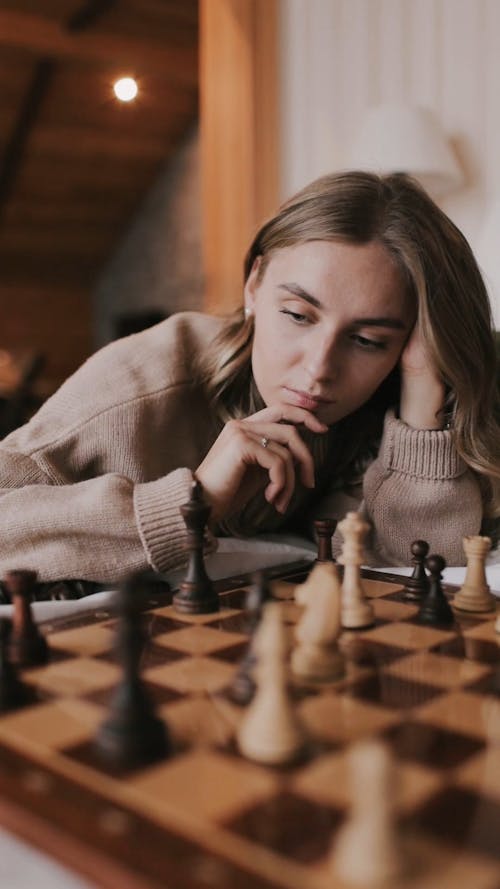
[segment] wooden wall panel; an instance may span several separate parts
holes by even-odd
[[[277,0],[200,0],[200,49],[201,153],[204,261],[206,283],[205,307],[212,311],[227,311],[241,303],[243,256],[254,228],[275,206],[278,195],[277,173],[278,165],[277,42]]]
[[[46,364],[43,374],[43,394],[49,394],[86,359],[92,350],[91,335],[91,308],[87,293],[64,288],[53,287],[48,289],[34,285],[7,284],[2,281],[0,285],[0,349],[7,348],[13,351],[39,352],[45,356]]]

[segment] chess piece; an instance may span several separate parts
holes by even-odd
[[[430,579],[429,592],[423,600],[416,619],[420,623],[438,626],[451,626],[454,622],[454,617],[453,612],[443,590],[441,582],[442,572],[447,565],[443,557],[439,555],[430,555],[426,561],[426,566],[430,573]]]
[[[10,620],[1,618],[0,623],[0,712],[7,712],[18,708],[27,703],[30,697],[28,689],[21,681],[18,677],[14,664],[9,659],[9,638],[11,633],[12,627]]]
[[[464,538],[463,543],[464,550],[467,557],[467,566],[464,584],[453,599],[453,607],[467,612],[480,612],[495,611],[496,605],[496,599],[491,593],[487,582],[485,568],[485,559],[491,547],[491,538],[478,535],[472,535]]]
[[[3,582],[10,596],[13,607],[12,628],[8,645],[10,660],[17,665],[25,667],[45,664],[50,656],[45,638],[40,632],[33,618],[31,603],[34,593],[36,582],[36,572],[25,570],[11,570],[5,576]]]
[[[298,643],[292,654],[291,665],[294,675],[306,681],[333,681],[344,674],[344,660],[339,650],[337,641],[341,630],[340,612],[341,608],[341,588],[336,567],[330,562],[324,562],[316,565],[311,575],[314,579],[314,584],[304,602],[304,612],[296,626],[295,633]]]
[[[412,564],[414,567],[412,575],[405,580],[405,598],[419,601],[429,592],[429,579],[425,570],[425,560],[429,552],[429,545],[426,541],[420,540],[416,540],[411,544]]]
[[[304,581],[294,587],[294,599],[297,605],[305,606],[310,596],[314,595],[314,592],[317,587],[317,582],[321,583],[321,579],[323,572],[323,565],[327,564],[327,576],[330,567],[333,568],[336,577],[338,577],[336,569],[333,562],[320,562],[316,561],[312,563],[312,568]]]
[[[119,621],[117,639],[118,654],[123,670],[123,676],[112,697],[109,717],[101,724],[95,739],[95,746],[100,757],[107,763],[118,768],[130,768],[151,763],[168,755],[172,750],[167,730],[162,720],[155,716],[149,696],[141,680],[139,668],[144,641],[140,610],[140,575],[136,575],[123,584],[118,594]]]
[[[371,626],[374,622],[374,611],[371,603],[367,600],[361,580],[361,566],[363,562],[363,542],[370,527],[362,518],[358,512],[353,511],[347,513],[346,517],[339,523],[338,527],[344,539],[341,557],[338,559],[339,563],[344,565],[344,574],[342,588],[342,603],[341,616],[342,626],[347,629],[356,629]]]
[[[244,706],[249,704],[255,693],[256,685],[253,674],[257,660],[253,647],[255,633],[261,619],[263,606],[272,597],[264,570],[253,574],[253,581],[247,594],[245,602],[245,610],[249,613],[248,626],[251,636],[246,652],[232,681],[226,690],[227,696],[236,703]]]
[[[318,551],[316,563],[331,562],[335,561],[332,554],[332,537],[336,529],[337,521],[333,519],[319,519],[314,521],[314,526],[318,540]]]
[[[403,856],[395,825],[394,808],[394,772],[392,760],[387,746],[376,740],[365,740],[354,745],[349,756],[351,795],[351,810],[347,820],[339,830],[332,851],[332,865],[336,875],[347,884],[360,887],[371,887],[386,886],[402,875],[404,868]]]
[[[219,610],[218,596],[210,579],[207,574],[204,563],[204,539],[205,529],[210,512],[210,508],[203,498],[203,491],[200,483],[196,480],[192,485],[190,498],[187,504],[179,507],[187,527],[188,535],[187,547],[189,552],[188,567],[184,580],[181,582],[179,592],[174,595],[173,604],[176,610],[183,613],[198,614],[215,612]]]
[[[243,755],[252,760],[269,765],[282,765],[294,761],[302,752],[305,742],[305,731],[293,708],[288,691],[286,662],[287,646],[285,632],[280,610],[280,603],[270,602],[264,606],[262,619],[254,639],[254,649],[257,660],[255,675],[257,686],[256,693],[241,722],[237,737],[239,747]]]

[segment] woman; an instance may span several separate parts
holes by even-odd
[[[495,349],[487,294],[467,241],[413,180],[400,175],[381,178],[361,172],[324,177],[305,188],[259,230],[245,262],[244,307],[228,320],[184,312],[141,334],[113,343],[92,357],[27,424],[0,443],[2,553],[0,568],[31,567],[45,580],[73,577],[110,582],[147,565],[164,572],[182,561],[186,533],[178,508],[186,499],[195,473],[212,505],[213,530],[223,533],[249,534],[284,529],[307,530],[316,515],[339,516],[364,496],[363,509],[373,525],[373,557],[386,564],[407,564],[411,540],[422,536],[452,563],[463,564],[462,536],[479,531],[485,518],[500,514],[500,471]]]

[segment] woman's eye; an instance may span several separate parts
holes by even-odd
[[[387,344],[383,341],[379,341],[370,339],[362,336],[358,334],[352,335],[352,340],[364,349],[369,350],[383,350],[387,348]]]
[[[294,312],[288,309],[281,309],[280,312],[285,315],[290,317],[295,323],[302,324],[308,323],[309,319],[306,315],[299,313]]]

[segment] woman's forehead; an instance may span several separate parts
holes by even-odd
[[[318,241],[303,242],[275,250],[269,260],[263,275],[263,283],[267,282],[283,295],[312,297],[310,303],[319,302],[321,308],[327,309],[337,305],[341,302],[356,311],[366,311],[377,306],[395,312],[403,319],[414,322],[415,302],[410,293],[405,278],[393,257],[382,244],[375,242],[367,244],[351,244],[342,241]]]

